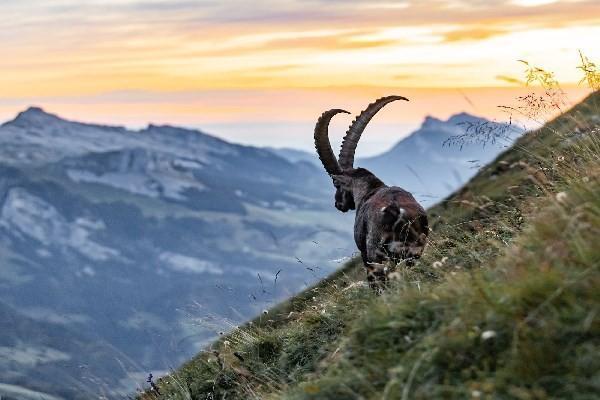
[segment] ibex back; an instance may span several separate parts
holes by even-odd
[[[389,187],[368,170],[353,167],[355,150],[361,135],[369,122],[377,112],[387,104],[396,100],[408,100],[400,96],[389,96],[379,99],[371,104],[353,121],[344,138],[338,160],[333,153],[328,137],[328,125],[334,115],[349,112],[339,109],[334,109],[324,112],[317,122],[314,133],[316,151],[325,169],[332,178],[336,189],[335,198],[335,207],[342,212],[356,209],[356,216],[354,228],[354,238],[367,271],[367,277],[371,287],[376,288],[387,279],[387,271],[383,263],[387,261],[397,262],[403,260],[409,265],[422,255],[429,231],[426,212],[410,193],[398,187]]]

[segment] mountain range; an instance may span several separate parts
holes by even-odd
[[[444,121],[430,116],[426,117],[420,128],[401,140],[390,149],[379,155],[363,158],[357,158],[354,166],[367,168],[390,186],[399,186],[413,193],[423,205],[430,206],[442,200],[469,180],[484,165],[490,162],[501,152],[508,147],[525,131],[514,125],[499,123],[465,113],[458,113]],[[295,163],[308,162],[322,168],[316,154],[288,148],[270,148],[274,153]]]
[[[294,164],[263,149],[233,144],[195,130],[151,125],[141,131],[67,121],[32,107],[0,127],[0,305],[14,323],[4,324],[0,334],[0,382],[69,398],[89,398],[90,394],[80,391],[83,386],[97,393],[126,393],[134,387],[128,377],[139,380],[142,373],[172,368],[196,352],[207,340],[309,284],[338,266],[332,261],[352,252],[348,218],[333,213],[327,177],[311,164]],[[96,385],[80,384],[91,379]]]
[[[157,375],[184,362],[215,337],[330,273],[355,251],[351,236],[353,214],[338,214],[333,207],[331,182],[311,154],[237,145],[196,130],[152,125],[140,130],[67,121],[33,106],[0,126],[0,390],[1,398],[79,398],[124,396],[151,373]],[[463,113],[444,121],[429,117],[417,131],[380,156],[359,160],[356,164],[370,168],[387,182],[414,191],[424,203],[440,200],[476,172],[476,167],[494,158],[519,132],[500,127],[483,144],[467,145],[482,138],[472,133],[486,133],[489,122]]]

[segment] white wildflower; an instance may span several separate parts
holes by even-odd
[[[485,341],[493,338],[497,336],[497,334],[495,331],[491,330],[487,330],[481,333],[481,339]]]
[[[555,195],[556,200],[560,203],[563,204],[566,202],[567,198],[568,197],[566,192],[560,192]]]
[[[389,280],[401,280],[401,274],[397,272],[393,272],[389,274],[388,277]]]

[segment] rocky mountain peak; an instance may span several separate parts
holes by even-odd
[[[40,125],[49,123],[57,121],[62,121],[59,117],[53,114],[48,113],[41,108],[40,107],[32,106],[21,112],[17,115],[15,119],[6,123],[11,125],[23,126]]]
[[[421,125],[422,128],[434,125],[436,125],[443,122],[440,119],[427,115]]]
[[[451,115],[446,121],[430,116],[426,116],[421,126],[421,130],[422,129],[436,128],[440,126],[453,126],[466,121],[472,121],[483,120],[483,119],[470,114],[466,112],[461,112],[456,114]]]
[[[470,114],[465,112],[460,112],[462,113],[455,114],[450,117],[447,121],[447,123],[453,124],[457,124],[462,123],[467,121],[471,122],[476,121],[484,121],[484,119]]]

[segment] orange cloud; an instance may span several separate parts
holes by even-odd
[[[328,50],[363,49],[382,47],[397,44],[396,40],[366,40],[356,39],[351,35],[340,35],[336,36],[309,38],[284,39],[271,41],[266,47],[270,50],[279,49],[305,49]]]
[[[491,37],[501,35],[506,33],[506,31],[502,29],[489,28],[475,27],[464,29],[456,30],[449,32],[444,35],[444,40],[447,42],[452,42],[468,40],[481,40],[491,38]]]

